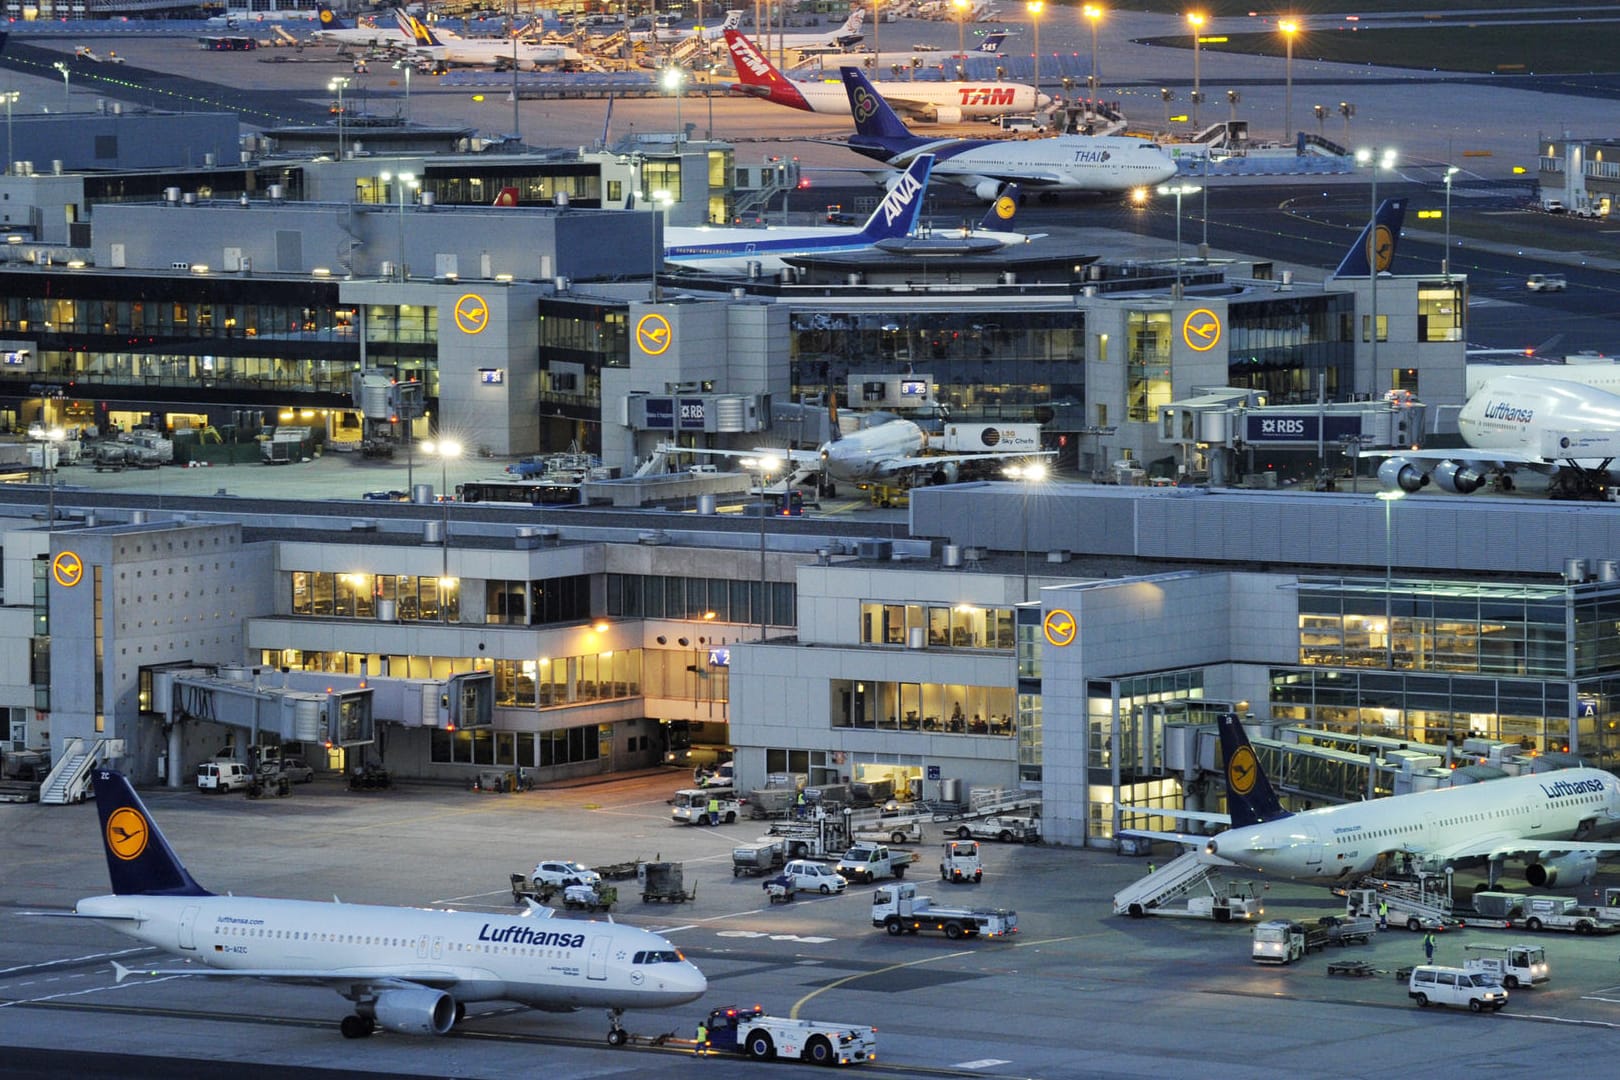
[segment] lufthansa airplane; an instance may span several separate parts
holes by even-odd
[[[330,988],[352,1001],[355,1011],[340,1023],[345,1038],[363,1038],[379,1027],[404,1034],[445,1035],[463,1016],[468,1002],[509,1001],[547,1011],[566,1012],[593,1006],[609,1010],[609,1044],[622,1045],[628,1037],[619,1022],[624,1009],[658,1008],[696,1001],[707,989],[706,977],[664,938],[645,930],[613,922],[549,919],[550,911],[533,903],[524,915],[489,915],[473,912],[321,902],[211,894],[196,883],[180,862],[125,776],[104,768],[93,775],[95,794],[113,894],[83,899],[61,917],[90,919],[192,962],[188,967],[137,971],[115,964],[118,982],[130,976],[246,978]]]
[[[1599,853],[1620,852],[1620,843],[1595,840],[1620,828],[1620,779],[1606,771],[1584,767],[1562,769],[1290,813],[1281,806],[1236,715],[1225,714],[1217,718],[1225,768],[1230,827],[1212,838],[1169,834],[1142,834],[1201,845],[1205,853],[1238,865],[1292,879],[1328,883],[1370,873],[1382,856],[1406,853],[1437,865],[1486,862],[1492,882],[1506,859],[1524,861],[1526,882],[1538,888],[1590,879]]]

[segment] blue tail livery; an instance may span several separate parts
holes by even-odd
[[[193,880],[153,821],[146,807],[124,775],[112,770],[97,769],[92,778],[111,884],[116,895],[185,896],[213,896]]]
[[[1228,813],[1234,828],[1259,824],[1291,816],[1280,804],[1236,715],[1228,713],[1216,717],[1223,756],[1227,791]]]
[[[861,151],[863,147],[879,150],[891,155],[937,140],[924,139],[913,134],[891,107],[876,90],[859,67],[844,66],[840,69],[856,128],[856,136],[851,139],[851,148]]]
[[[1404,218],[1407,199],[1385,199],[1379,206],[1372,224],[1362,229],[1334,272],[1334,277],[1365,277],[1369,275],[1369,264],[1375,264],[1379,273],[1390,272]]]

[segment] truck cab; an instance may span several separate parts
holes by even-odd
[[[1542,946],[1521,944],[1501,945],[1468,942],[1464,947],[1469,954],[1464,963],[1466,969],[1491,975],[1507,989],[1531,987],[1550,980],[1550,969]]]
[[[888,847],[877,844],[864,843],[850,847],[835,866],[836,871],[849,880],[869,883],[880,877],[903,878],[906,866],[913,858],[910,854],[892,853]]]
[[[1251,953],[1252,960],[1256,963],[1276,964],[1285,965],[1304,956],[1306,949],[1305,929],[1302,924],[1291,920],[1277,919],[1257,924],[1253,929]]]
[[[944,842],[940,870],[941,880],[952,882],[982,881],[983,873],[978,841],[959,839]]]
[[[737,820],[741,804],[731,790],[722,788],[702,789],[684,789],[677,791],[672,802],[672,820],[676,823],[706,825],[731,824]]]

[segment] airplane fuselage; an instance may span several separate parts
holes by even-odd
[[[636,1009],[676,1005],[695,1000],[706,991],[706,978],[665,939],[642,929],[617,923],[251,897],[205,896],[105,895],[80,900],[75,909],[80,916],[107,919],[110,927],[165,951],[221,971],[288,972],[287,980],[329,984],[350,977],[370,981],[394,979],[446,989],[458,1002],[504,1000],[548,1010],[567,1011],[585,1006]]]
[[[820,450],[828,473],[837,480],[857,483],[876,479],[896,473],[893,462],[923,454],[928,446],[928,436],[916,423],[898,418],[853,433],[823,445]]]
[[[1177,164],[1158,146],[1138,139],[1108,136],[1060,136],[1022,141],[988,140],[919,140],[918,144],[898,151],[884,140],[855,136],[849,145],[856,151],[903,167],[917,153],[936,153],[933,177],[975,188],[986,179],[1018,181],[1041,190],[1116,192],[1163,182],[1176,174]]]
[[[1620,433],[1620,368],[1606,366],[1545,370],[1545,374],[1502,375],[1488,380],[1468,399],[1458,417],[1459,432],[1470,447],[1489,450],[1506,450],[1540,454],[1546,433]]]
[[[1620,779],[1599,769],[1577,768],[1535,774],[1300,812],[1275,821],[1227,829],[1207,844],[1209,853],[1255,870],[1297,880],[1325,880],[1351,877],[1371,871],[1381,855],[1397,851],[1442,852],[1480,837],[1502,834],[1504,851],[1534,851],[1536,840],[1559,841],[1590,838],[1620,828]]]

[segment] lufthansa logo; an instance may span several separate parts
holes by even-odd
[[[636,338],[638,345],[645,354],[653,356],[660,355],[667,351],[672,342],[672,328],[667,318],[660,314],[652,313],[643,316],[636,325]]]
[[[109,849],[119,860],[130,861],[140,856],[147,846],[150,834],[146,820],[140,813],[130,807],[122,807],[111,813],[106,826],[106,841]]]
[[[1047,614],[1043,622],[1043,633],[1047,641],[1055,647],[1066,647],[1074,641],[1077,631],[1077,623],[1071,613],[1062,609],[1055,609]]]
[[[480,333],[487,327],[489,316],[488,306],[484,299],[476,294],[469,293],[460,297],[456,302],[453,314],[455,323],[464,334],[474,335]]]
[[[1393,235],[1387,226],[1380,224],[1376,229],[1372,238],[1373,250],[1373,264],[1378,272],[1385,272],[1389,270],[1393,258],[1395,246]]]
[[[1202,352],[1212,350],[1218,343],[1221,336],[1221,324],[1218,316],[1209,309],[1198,309],[1189,313],[1184,319],[1182,331],[1184,340],[1187,346],[1195,351]]]
[[[995,212],[998,219],[1002,221],[1009,221],[1015,216],[1017,208],[1016,200],[1007,196],[1002,196],[995,202]]]
[[[1237,749],[1227,763],[1227,781],[1233,793],[1246,796],[1254,787],[1258,776],[1258,762],[1251,747],[1244,746]]]
[[[63,587],[70,588],[79,584],[83,577],[84,567],[81,559],[74,552],[64,551],[54,558],[51,565],[52,577]]]

